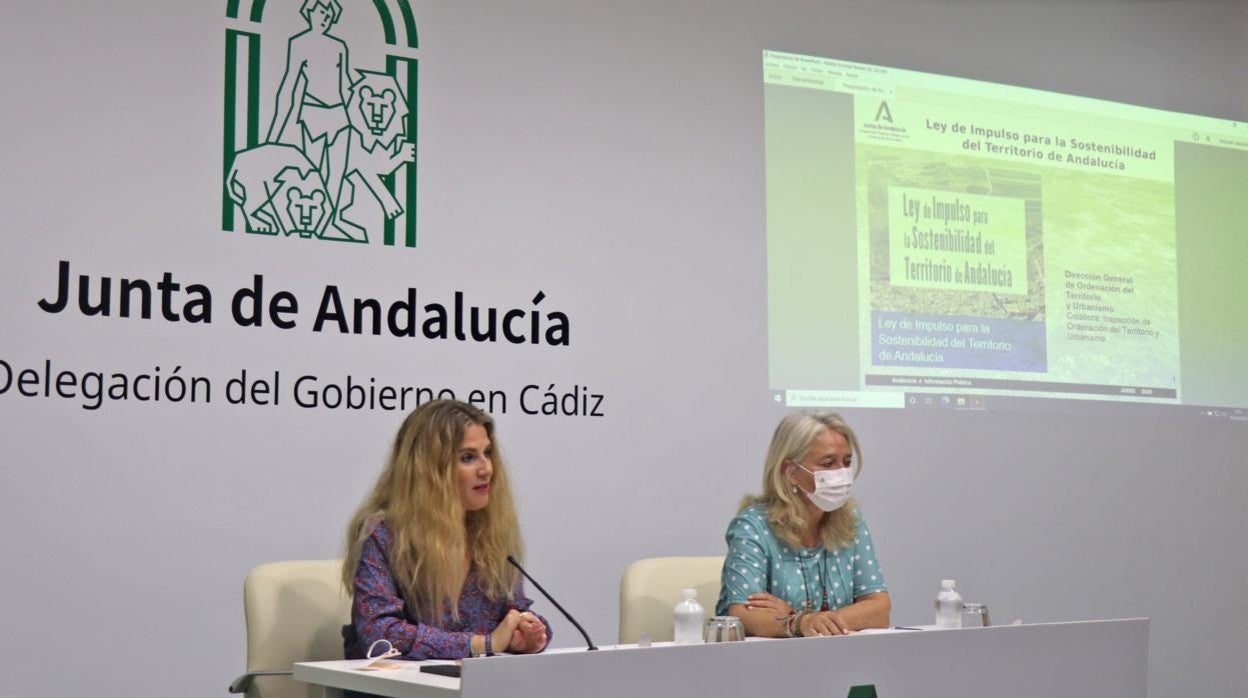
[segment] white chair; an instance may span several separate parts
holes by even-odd
[[[718,599],[724,556],[668,557],[643,559],[631,563],[623,573],[620,586],[619,644],[636,643],[642,634],[646,634],[654,641],[673,641],[673,609],[683,599],[682,592],[684,588],[696,588],[699,603],[705,608],[708,617],[712,616]]]
[[[247,672],[229,685],[229,693],[246,693],[247,698],[322,698],[325,690],[321,687],[294,681],[291,677],[294,662],[343,659],[342,626],[350,621],[350,597],[346,595],[341,582],[342,560],[279,561],[260,565],[249,571],[244,583],[244,607],[247,636]]]

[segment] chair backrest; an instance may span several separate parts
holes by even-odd
[[[682,592],[684,588],[697,588],[699,603],[705,608],[708,617],[712,616],[720,591],[720,582],[724,556],[668,557],[643,559],[631,563],[623,573],[620,586],[620,607],[619,640],[621,644],[636,643],[642,634],[648,634],[653,641],[673,641],[673,609],[683,599]]]
[[[346,595],[341,582],[342,560],[278,561],[260,565],[249,571],[244,584],[244,605],[247,633],[247,671],[289,671],[295,662],[343,659],[342,625],[350,622],[350,597]],[[247,698],[319,698],[323,695],[320,687],[295,681],[288,676],[256,676],[246,691]]]

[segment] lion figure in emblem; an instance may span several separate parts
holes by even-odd
[[[338,195],[334,228],[345,239],[367,242],[366,226],[360,224],[369,213],[359,210],[363,202],[357,194],[367,191],[377,203],[385,220],[393,220],[404,212],[404,208],[387,187],[383,178],[393,173],[401,166],[415,161],[415,147],[405,136],[409,111],[405,95],[393,75],[359,70],[360,77],[352,86],[346,107],[350,139],[342,188]],[[333,232],[328,230],[326,237],[332,236]]]

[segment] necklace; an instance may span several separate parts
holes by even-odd
[[[823,562],[826,551],[821,547],[819,552],[811,555],[803,551],[798,553],[799,570],[802,576],[806,599],[804,609],[807,613],[813,611],[814,606],[811,596],[811,585],[806,572],[806,560],[814,559],[820,571],[819,576],[821,591],[821,602],[820,611],[828,611],[829,607],[825,572]]]

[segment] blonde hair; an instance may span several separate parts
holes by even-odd
[[[391,536],[387,554],[390,570],[404,598],[420,620],[437,620],[446,609],[456,618],[465,573],[465,555],[476,564],[480,588],[490,599],[512,599],[517,577],[506,556],[521,557],[522,543],[507,470],[495,434],[494,421],[488,414],[465,402],[435,399],[416,408],[405,419],[396,436],[389,461],[373,489],[348,524],[342,579],[350,594],[363,545],[378,523],[384,521]],[[464,512],[457,481],[458,455],[468,425],[482,425],[491,441],[493,474],[490,483],[489,504],[481,510]]]
[[[856,479],[863,466],[862,452],[854,432],[839,414],[831,412],[797,412],[786,415],[775,429],[764,464],[762,495],[748,495],[740,502],[740,511],[756,504],[763,505],[773,532],[783,541],[794,548],[802,548],[801,535],[807,525],[807,499],[786,477],[783,465],[786,461],[798,462],[804,458],[815,439],[823,430],[828,429],[845,437],[853,452]],[[826,548],[832,550],[845,546],[853,541],[857,525],[857,504],[851,498],[842,507],[822,515],[819,530],[821,543]]]

